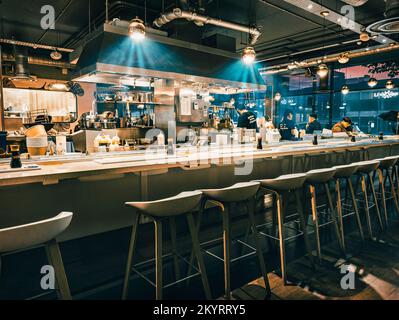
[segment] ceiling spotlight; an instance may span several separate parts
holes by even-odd
[[[338,61],[338,62],[342,64],[346,64],[349,60],[349,54],[350,53],[347,52],[343,53],[339,56]]]
[[[385,87],[388,89],[393,89],[395,86],[392,80],[388,80],[386,83]]]
[[[244,63],[248,65],[253,64],[255,60],[256,56],[256,55],[255,51],[253,47],[246,47],[245,49],[244,47],[242,58]]]
[[[363,31],[361,32],[359,37],[360,41],[365,42],[369,41],[370,40],[370,36],[369,35],[366,31]]]
[[[326,77],[329,71],[329,70],[326,64],[321,64],[318,66],[317,73],[318,74],[320,78],[322,78]]]
[[[62,59],[62,55],[55,47],[54,52],[53,50],[50,54],[50,56],[53,60],[57,60],[57,61]]]
[[[278,92],[277,92],[274,97],[274,100],[278,102],[279,101],[280,101],[282,97],[280,93]]]
[[[142,20],[136,17],[135,19],[131,20],[128,28],[128,32],[130,37],[135,41],[139,41],[144,39],[145,37],[145,26]]]
[[[378,81],[374,78],[373,77],[369,79],[368,82],[368,86],[372,88],[376,86],[378,83]]]
[[[310,10],[314,7],[312,6],[314,5],[310,4],[306,7]]]
[[[324,10],[319,13],[324,17],[327,17],[330,13],[328,10]]]
[[[349,92],[350,91],[348,86],[346,85],[345,85],[341,88],[341,92],[343,95],[347,95]]]

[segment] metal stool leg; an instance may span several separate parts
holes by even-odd
[[[231,281],[230,266],[231,243],[230,216],[230,206],[231,205],[227,204],[224,209],[223,214],[223,231],[224,253],[224,273],[225,291],[225,295],[227,300],[231,300],[231,286],[230,279]]]
[[[133,223],[132,229],[131,238],[129,246],[127,263],[125,273],[122,296],[122,300],[126,300],[127,298],[129,287],[129,280],[131,271],[134,252],[136,244],[137,235],[137,231],[140,217],[140,214],[136,213],[135,216]]]
[[[248,206],[248,213],[252,231],[254,241],[258,257],[261,273],[264,280],[267,295],[266,296],[266,297],[270,297],[271,293],[271,291],[267,273],[267,270],[263,255],[261,246],[259,240],[259,235],[256,227],[255,220],[254,212],[255,210],[254,202],[253,201],[249,201]]]
[[[72,300],[72,298],[69,287],[68,282],[63,263],[61,254],[57,240],[52,240],[46,244],[46,251],[49,262],[53,266],[55,274],[56,281],[58,289],[58,293],[59,297],[63,300]]]
[[[317,209],[316,196],[316,192],[314,184],[309,186],[311,197],[312,217],[315,230],[316,243],[316,247],[318,259],[320,264],[321,264],[322,260],[321,259],[321,247],[320,240],[319,227]]]
[[[357,223],[359,231],[362,241],[364,241],[364,235],[361,222],[359,211],[355,195],[354,190],[351,179],[349,177],[347,180],[347,184],[349,188],[352,201],[355,213]]]
[[[190,232],[193,245],[193,251],[196,258],[197,259],[203,285],[206,298],[206,299],[210,300],[212,298],[211,295],[209,284],[208,280],[205,266],[200,248],[198,237],[198,233],[194,220],[192,213],[187,214],[187,220]]]

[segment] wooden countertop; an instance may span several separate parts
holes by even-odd
[[[364,139],[357,142],[349,142],[343,139],[320,140],[319,146],[313,146],[311,141],[286,142],[273,145],[266,145],[263,150],[258,150],[251,146],[243,145],[227,146],[223,148],[213,146],[198,150],[194,148],[190,150],[179,148],[176,156],[167,156],[164,151],[154,154],[140,152],[102,156],[100,155],[64,157],[63,158],[33,159],[26,163],[34,163],[40,166],[41,170],[23,171],[16,171],[12,170],[0,173],[0,186],[7,186],[32,183],[55,184],[60,180],[92,176],[96,175],[119,174],[180,167],[185,168],[192,164],[204,166],[215,163],[231,162],[239,160],[282,157],[325,152],[340,151],[351,149],[367,148],[399,144],[399,136],[387,136],[383,141]],[[0,161],[0,170],[9,167],[8,161]]]

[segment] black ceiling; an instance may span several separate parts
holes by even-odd
[[[188,3],[195,7],[200,3],[205,10],[203,14],[245,24],[254,24],[262,26],[262,34],[256,46],[256,50],[260,59],[267,59],[293,53],[347,40],[352,40],[358,38],[357,34],[350,31],[344,31],[339,25],[324,21],[323,17],[308,12],[282,0],[179,0],[131,0],[119,1],[109,0],[109,19],[117,18],[128,20],[137,16],[145,18],[149,25],[163,11],[175,7],[177,3]],[[105,0],[0,0],[0,36],[4,38],[13,38],[17,40],[71,48],[75,48],[79,45],[79,41],[104,23],[105,19]],[[170,23],[165,29],[171,36],[194,42],[201,42],[203,37],[216,31],[236,38],[238,52],[246,43],[246,36],[232,31],[208,26],[204,28],[197,27],[191,22],[183,23]],[[356,22],[365,26],[384,17],[384,0],[369,0],[366,4],[356,9]],[[56,30],[45,31],[40,28],[41,13],[39,8],[48,4],[53,4],[56,14]],[[339,8],[345,4],[341,1],[327,0],[317,2],[339,13]],[[357,48],[358,44],[354,43],[345,47],[341,46],[333,50],[342,50]],[[267,64],[274,64],[291,58],[267,60]],[[313,53],[307,53],[302,56],[298,54],[297,59],[307,57]]]

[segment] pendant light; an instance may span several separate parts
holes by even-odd
[[[325,64],[323,63],[319,65],[317,69],[317,73],[321,79],[322,78],[323,78],[327,76],[329,71],[328,66]]]
[[[55,46],[53,50],[50,54],[50,56],[53,60],[57,61],[61,60],[63,56],[62,55]],[[59,33],[57,33],[57,45],[59,45],[60,41],[59,37]]]
[[[373,77],[371,77],[368,81],[368,85],[370,88],[374,88],[378,83],[378,81]]]
[[[346,85],[343,85],[341,89],[341,93],[344,95],[347,95],[348,94],[350,90],[348,86],[349,85],[344,84]],[[347,69],[346,67],[344,75],[345,77],[345,81],[346,83],[347,73]]]
[[[135,41],[140,41],[144,39],[145,38],[146,30],[145,32],[146,29],[143,21],[137,17],[132,20],[131,20],[128,28],[128,32],[131,39]]]
[[[349,54],[350,53],[347,52],[343,53],[339,56],[338,61],[341,64],[347,64],[345,63],[349,62]]]
[[[243,62],[248,65],[253,64],[256,58],[256,53],[253,47],[251,47],[247,46],[249,47],[244,48],[242,58]]]
[[[390,90],[393,89],[394,89],[395,86],[393,81],[392,80],[388,80],[386,83],[385,87]]]
[[[327,76],[329,71],[328,67],[324,62],[323,64],[321,60],[321,64],[318,65],[317,72],[316,72],[320,78],[323,78]],[[325,19],[328,14],[327,15],[321,14],[324,16],[323,27],[323,47],[324,55],[326,55],[325,48],[325,39],[326,23]]]
[[[348,86],[346,85],[345,85],[341,88],[341,92],[343,95],[347,95],[348,94],[350,90]]]

